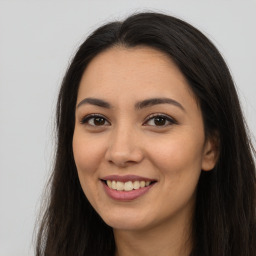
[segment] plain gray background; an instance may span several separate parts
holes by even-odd
[[[33,255],[32,235],[41,200],[41,195],[51,168],[54,144],[53,123],[55,105],[58,89],[64,73],[70,59],[78,46],[89,33],[105,22],[125,17],[135,11],[151,10],[164,12],[182,18],[198,28],[210,38],[222,53],[230,68],[237,86],[245,114],[252,132],[256,136],[256,75],[256,1],[212,0],[197,1],[147,0],[142,1],[124,0],[86,0],[82,1],[76,0],[26,1],[0,0],[0,256],[20,256]]]

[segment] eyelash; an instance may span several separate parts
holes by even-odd
[[[166,126],[170,125],[177,124],[177,121],[173,118],[167,115],[160,113],[157,113],[153,114],[147,117],[145,122],[142,124],[144,125],[151,120],[154,120],[154,118],[161,118],[165,120],[165,122],[169,122],[169,124],[160,125],[159,127],[166,127]],[[151,125],[154,126],[158,127],[157,125]]]
[[[154,120],[154,118],[160,118],[164,119],[165,123],[164,125],[148,125],[150,126],[161,127],[165,127],[171,125],[179,123],[173,118],[167,115],[159,113],[156,113],[151,115],[146,118],[145,122],[143,122],[143,126],[146,126],[147,124],[150,120]],[[93,127],[97,127],[98,126],[96,125],[89,124],[89,121],[97,118],[101,118],[105,121],[103,122],[107,122],[110,124],[106,117],[100,114],[91,114],[82,118],[80,122],[82,124],[87,124]],[[105,124],[103,125],[98,125],[99,126],[104,126]],[[169,124],[166,124],[166,122],[169,122]]]
[[[88,124],[90,120],[98,118],[101,118],[105,120],[103,121],[108,121],[106,122],[110,123],[105,116],[98,114],[92,114],[88,115],[82,118],[80,122],[82,124]],[[93,126],[98,126],[96,125],[90,125]]]

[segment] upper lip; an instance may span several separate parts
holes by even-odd
[[[101,178],[101,180],[105,180],[118,181],[124,182],[131,181],[155,181],[157,180],[145,177],[134,175],[126,175],[122,176],[118,175],[107,175],[109,176],[105,176]]]

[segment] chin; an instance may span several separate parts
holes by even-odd
[[[106,224],[110,226],[114,229],[119,230],[139,230],[145,228],[147,222],[145,218],[139,216],[134,214],[128,215],[130,214],[121,214],[121,213],[117,215],[106,216],[102,216],[102,217]]]

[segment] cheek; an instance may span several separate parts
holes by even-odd
[[[73,152],[76,165],[79,173],[81,173],[84,175],[93,175],[99,164],[103,158],[104,156],[104,152],[102,140],[98,137],[97,139],[93,137],[85,136],[75,130],[73,140]]]
[[[73,139],[73,150],[74,158],[77,169],[79,180],[82,188],[87,198],[94,207],[95,208],[99,199],[98,191],[97,187],[99,184],[99,172],[98,172],[100,164],[104,156],[104,152],[101,139],[90,138],[89,136],[85,136],[84,133],[78,132],[75,129]]]
[[[82,188],[87,198],[93,203],[95,197],[95,193],[92,191],[97,191],[96,187],[98,183],[99,174],[98,170],[104,156],[103,144],[101,138],[96,138],[93,136],[87,136],[81,131],[75,129],[73,139],[73,150],[74,158],[77,169],[79,180]]]
[[[182,136],[181,137],[175,136],[175,139],[170,140],[160,143],[155,143],[151,150],[151,161],[153,161],[155,167],[159,170],[161,185],[162,198],[165,198],[166,205],[163,208],[163,214],[166,213],[167,215],[171,212],[175,212],[177,213],[187,205],[192,206],[194,204],[196,189],[201,172],[202,150],[202,142],[198,145],[198,141],[186,139]]]
[[[203,147],[203,136],[187,136],[181,133],[182,134],[176,134],[162,141],[154,142],[154,147],[151,148],[149,153],[151,160],[154,164],[160,171],[160,175],[162,175],[168,185],[172,187],[180,185],[180,186],[187,185],[186,183],[196,185],[199,175],[201,172],[202,157]]]

